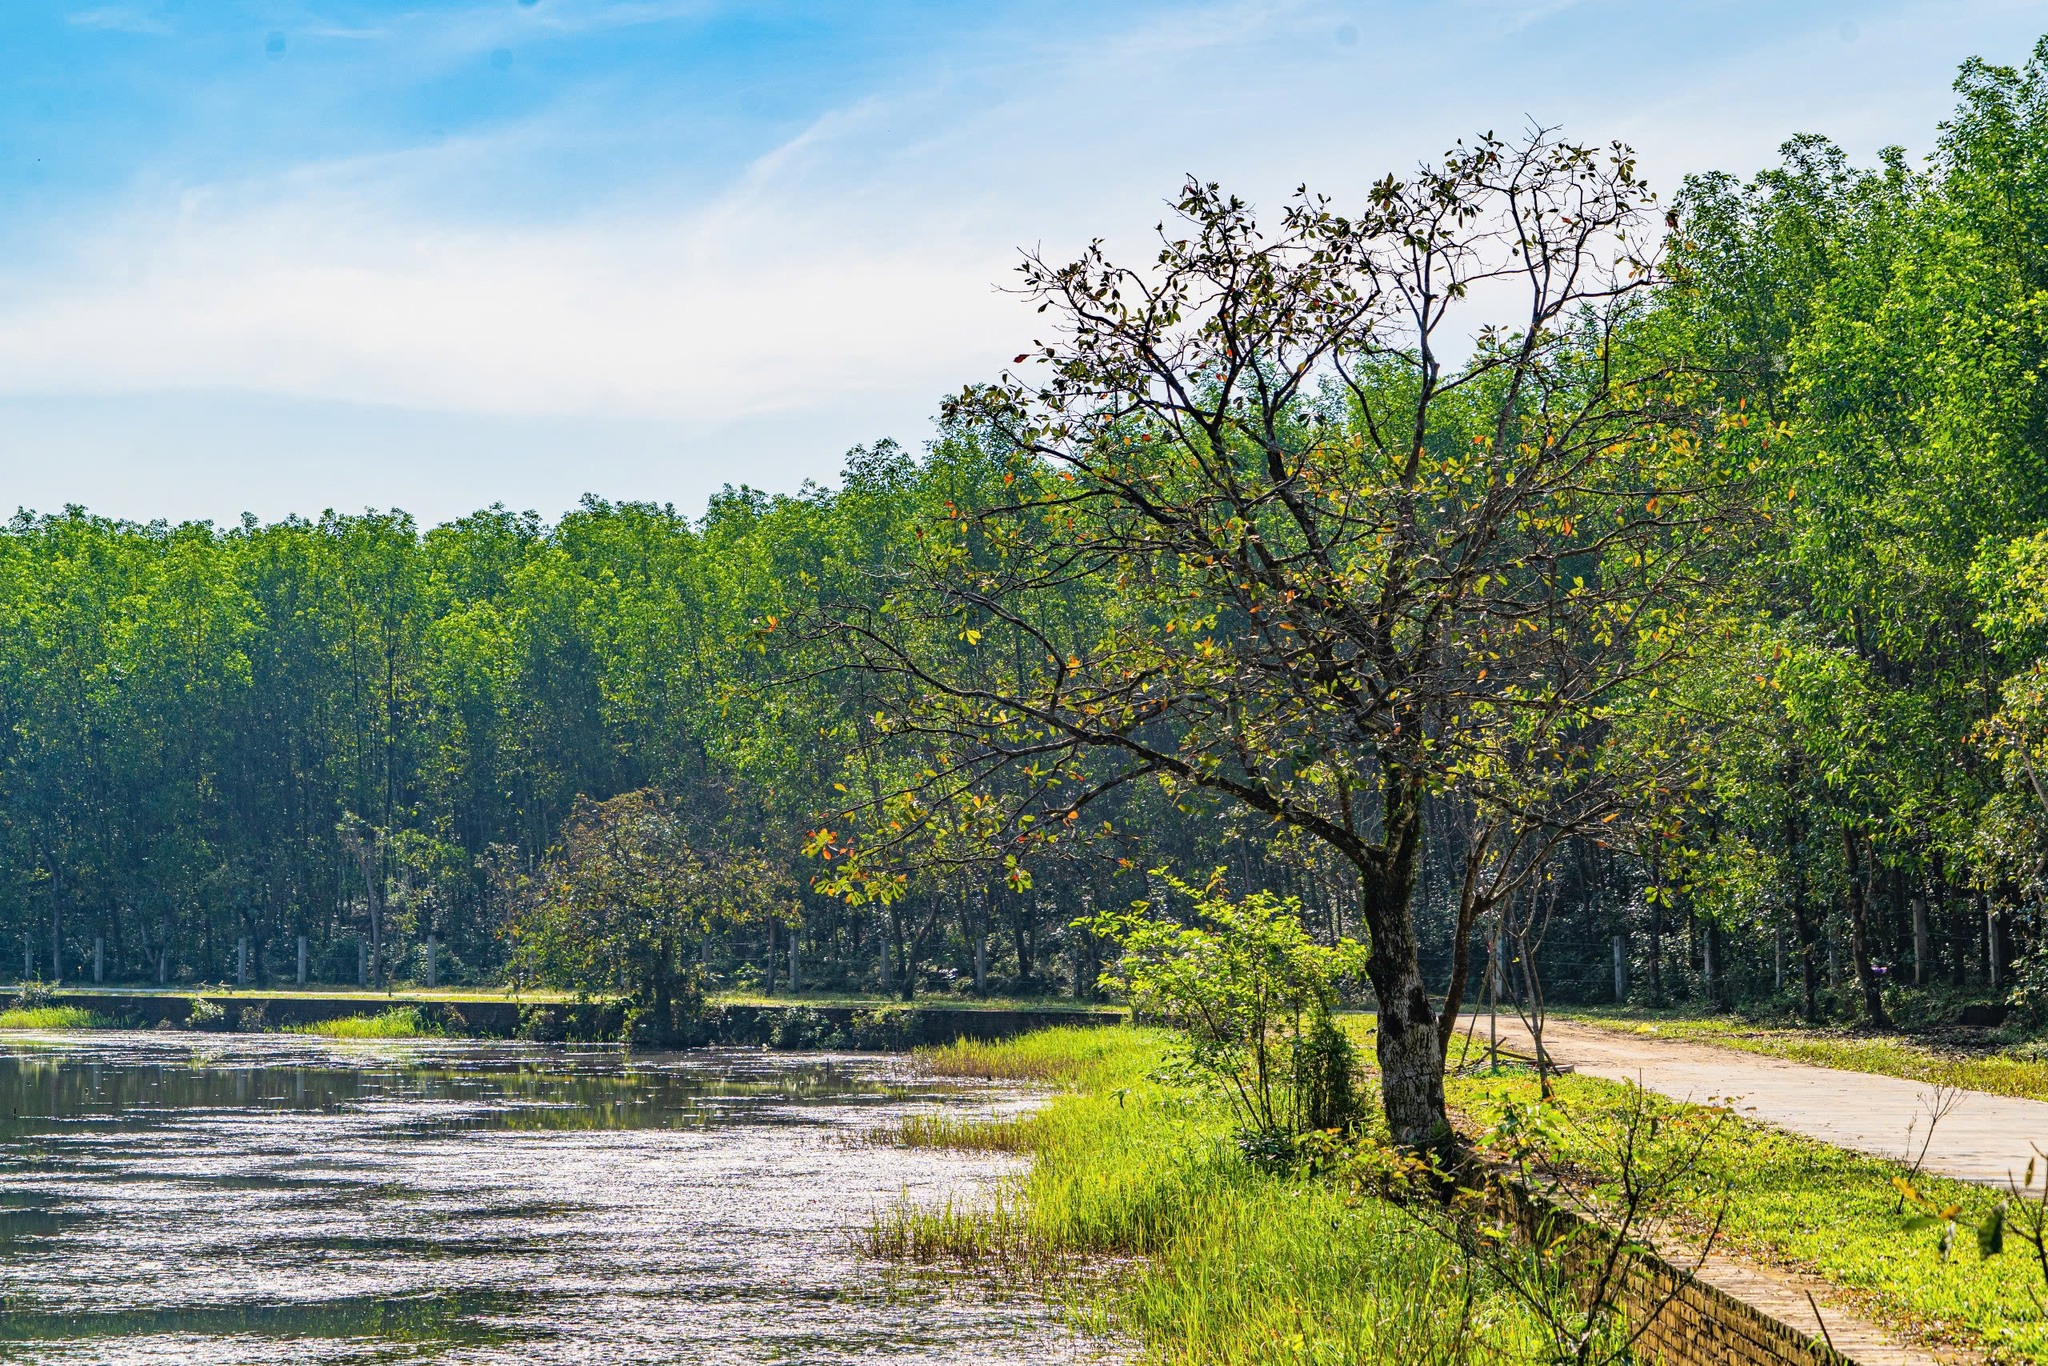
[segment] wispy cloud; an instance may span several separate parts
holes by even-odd
[[[490,413],[737,417],[779,407],[810,407],[865,386],[950,386],[948,367],[983,368],[1002,348],[1003,310],[988,286],[1007,263],[985,244],[930,233],[928,223],[891,223],[839,197],[814,199],[803,190],[812,172],[864,119],[856,109],[771,153],[711,203],[680,213],[613,207],[549,226],[484,231],[420,217],[401,191],[415,173],[403,155],[320,174],[302,171],[267,184],[187,191],[174,202],[141,206],[78,247],[54,279],[9,281],[0,310],[0,393],[83,393],[218,388]]]
[[[161,16],[135,7],[114,5],[98,7],[71,13],[66,16],[66,22],[77,27],[139,34],[164,35],[173,31],[169,22]]]

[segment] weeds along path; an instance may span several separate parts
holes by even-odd
[[[1752,1118],[1822,1142],[1912,1164],[1925,1141],[1935,1089],[1930,1083],[1788,1061],[1701,1043],[1671,1040],[1555,1020],[1545,1027],[1546,1049],[1557,1062],[1587,1075],[1630,1081],[1672,1098],[1700,1103],[1721,1099]],[[1921,1166],[1927,1172],[2001,1187],[2023,1173],[2037,1143],[2048,1149],[2048,1103],[1966,1090],[1937,1123]],[[1528,1032],[1505,1014],[1498,1022],[1502,1045],[1522,1052],[1531,1048]],[[1474,1057],[1483,1051],[1489,1023],[1480,1015],[1473,1036]],[[1464,1044],[1461,1038],[1453,1044],[1453,1058]]]

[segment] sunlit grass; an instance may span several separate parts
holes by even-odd
[[[940,1114],[914,1114],[877,1133],[876,1140],[906,1147],[939,1148],[1017,1153],[1032,1153],[1040,1141],[1039,1122],[1036,1115],[963,1118]]]
[[[54,1005],[24,1008],[18,1007],[0,1011],[0,1029],[49,1030],[110,1028],[114,1023],[90,1010],[73,1006]]]
[[[356,1015],[286,1027],[286,1032],[344,1039],[397,1039],[441,1036],[445,1031],[434,1025],[416,1007],[398,1006],[376,1015]]]
[[[1059,1082],[1122,1085],[1142,1078],[1164,1061],[1165,1036],[1157,1031],[1116,1027],[1066,1027],[1037,1031],[994,1042],[962,1040],[943,1047],[919,1049],[915,1056],[922,1070],[943,1077],[1048,1083]]]

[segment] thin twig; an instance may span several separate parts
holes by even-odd
[[[1824,1340],[1830,1351],[1839,1356],[1839,1351],[1833,1343],[1831,1337],[1814,1296],[1810,1290],[1805,1290],[1805,1295],[1814,1314]]]

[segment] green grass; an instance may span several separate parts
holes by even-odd
[[[373,1016],[355,1015],[324,1021],[287,1026],[285,1032],[345,1039],[398,1039],[442,1036],[446,1031],[429,1022],[416,1007],[398,1006]]]
[[[995,1044],[965,1043],[920,1054],[927,1068],[942,1075],[1060,1084],[1062,1092],[1032,1115],[965,1122],[912,1118],[897,1135],[903,1141],[1027,1153],[1030,1171],[982,1204],[926,1209],[902,1207],[878,1219],[867,1240],[870,1253],[1014,1278],[1036,1277],[1064,1301],[1081,1327],[1134,1341],[1146,1361],[1182,1366],[1308,1366],[1312,1363],[1524,1363],[1544,1359],[1536,1326],[1528,1313],[1476,1277],[1459,1252],[1389,1204],[1357,1198],[1312,1178],[1277,1176],[1251,1167],[1237,1155],[1227,1113],[1208,1096],[1151,1079],[1167,1055],[1168,1039],[1156,1030],[1054,1029]]]
[[[1095,1089],[1140,1083],[1164,1061],[1165,1036],[1152,1030],[1105,1027],[1064,1027],[1031,1032],[995,1042],[962,1040],[942,1048],[917,1050],[916,1058],[922,1070],[934,1075],[966,1079],[1015,1080],[1043,1083],[1083,1083]]]
[[[1892,1177],[1905,1173],[1901,1165],[1826,1145],[1730,1115],[1723,1117],[1703,1163],[1704,1176],[1682,1196],[1683,1211],[1696,1221],[1709,1220],[1724,1189],[1728,1200],[1722,1247],[1766,1262],[1804,1267],[1851,1292],[1874,1318],[1935,1340],[1986,1349],[1994,1361],[2048,1361],[2048,1321],[2034,1296],[2048,1296],[2030,1252],[2011,1239],[2003,1256],[1980,1259],[1969,1230],[1961,1231],[1953,1257],[1942,1260],[1933,1230],[1908,1231]],[[1567,1075],[1558,1080],[1559,1158],[1613,1175],[1607,1155],[1631,1088],[1621,1083]],[[1478,1122],[1490,1122],[1507,1100],[1532,1100],[1536,1087],[1529,1079],[1471,1077],[1448,1082],[1450,1103]],[[1998,1202],[1996,1192],[1968,1183],[1926,1177],[1915,1183],[1933,1200],[1960,1205],[1969,1220],[1979,1220]],[[1655,1099],[1654,1110],[1663,1119],[1698,1120],[1709,1113],[1700,1107]]]
[[[710,993],[706,998],[709,1003],[773,1007],[847,1007],[865,1009],[914,1008],[1005,1011],[1122,1011],[1115,1003],[1079,1001],[1069,997],[977,997],[946,994],[922,994],[907,1003],[897,996],[869,993],[819,992],[769,994],[736,990]]]
[[[90,1010],[72,1006],[53,1005],[27,1008],[12,1008],[0,1012],[0,1029],[53,1030],[111,1028],[114,1023]]]
[[[1981,1053],[1937,1048],[1896,1036],[1873,1036],[1834,1028],[1766,1026],[1724,1016],[1644,1020],[1637,1016],[1575,1014],[1567,1018],[1609,1029],[1654,1037],[1693,1041],[1799,1062],[2028,1099],[2048,1100],[2048,1057],[2037,1044],[2024,1044],[2013,1050]]]

